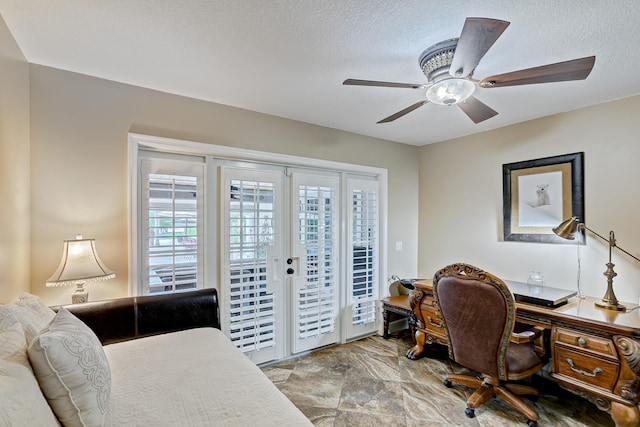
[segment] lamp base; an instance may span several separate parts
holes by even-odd
[[[83,303],[88,301],[88,293],[89,292],[84,289],[84,281],[79,281],[81,282],[75,282],[77,287],[75,291],[72,295],[72,303],[74,304],[79,303]]]
[[[595,306],[602,309],[618,311],[626,311],[626,306],[619,304],[618,299],[617,299],[613,290],[613,280],[617,275],[613,269],[614,265],[611,261],[611,250],[615,245],[615,240],[613,236],[613,231],[610,232],[609,258],[609,262],[606,264],[607,268],[603,274],[607,279],[607,290],[600,302],[594,302]]]
[[[620,311],[626,311],[626,306],[619,304],[613,304],[605,302],[606,301],[603,301],[599,302],[595,302],[594,305],[598,308],[609,310]]]

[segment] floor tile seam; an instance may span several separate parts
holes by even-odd
[[[402,392],[402,400],[404,411],[405,426],[409,426],[409,421],[411,420],[415,421],[415,419],[414,419],[409,416],[409,412],[407,409],[409,406],[409,402],[405,401],[405,397],[407,393],[404,386],[403,385]]]

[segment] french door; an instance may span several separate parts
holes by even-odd
[[[340,299],[339,276],[339,181],[336,175],[292,171],[277,167],[247,168],[221,165],[221,188],[219,193],[222,199],[221,234],[223,244],[221,250],[223,316],[226,331],[235,344],[257,364],[279,358],[288,353],[297,353],[337,342],[340,337],[339,309]]]
[[[227,334],[236,345],[257,364],[276,359],[283,353],[284,314],[284,281],[282,267],[284,254],[283,227],[283,175],[277,171],[235,168],[222,166],[222,186],[220,190],[222,210],[220,223],[222,240],[221,255],[222,320]]]
[[[184,291],[215,286],[219,290],[222,328],[235,345],[256,363],[263,363],[376,332],[379,312],[376,305],[381,282],[380,225],[380,174],[360,170],[336,172],[337,168],[317,169],[315,164],[286,167],[264,162],[222,159],[214,156],[173,154],[140,149],[132,189],[132,205],[137,206],[132,234],[131,282],[136,296]]]
[[[292,202],[290,207],[292,220],[291,252],[292,257],[287,259],[287,263],[291,262],[292,268],[286,270],[292,281],[293,331],[293,353],[297,353],[337,342],[339,338],[339,281],[340,273],[338,260],[339,252],[339,207],[338,186],[339,182],[337,177],[298,173],[293,172],[291,182]]]

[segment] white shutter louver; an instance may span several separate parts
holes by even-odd
[[[203,165],[196,162],[191,163],[164,159],[152,159],[142,158],[142,174],[141,211],[142,233],[141,280],[143,294],[157,294],[197,289],[203,286],[202,260],[203,256],[203,196],[202,191]]]
[[[251,352],[275,346],[275,310],[273,293],[267,290],[267,248],[274,240],[274,184],[270,182],[262,182],[247,180],[232,180],[230,187],[228,228],[229,272],[229,319],[230,337],[236,346],[244,352]]]
[[[335,330],[335,293],[336,267],[333,263],[334,255],[337,248],[333,247],[334,237],[334,203],[335,193],[333,188],[320,186],[298,185],[298,228],[297,239],[299,244],[305,248],[306,254],[304,264],[306,283],[297,290],[297,297],[299,302],[298,323],[298,337],[302,338],[317,337]]]
[[[378,209],[377,190],[369,190],[353,188],[351,193],[352,197],[352,223],[351,236],[353,256],[352,273],[352,324],[356,325],[374,323],[376,318],[376,310],[378,267],[377,241],[378,235]]]

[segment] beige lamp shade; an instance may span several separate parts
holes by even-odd
[[[83,239],[82,235],[77,235],[75,240],[67,240],[63,241],[63,252],[61,261],[57,269],[54,273],[46,282],[46,286],[50,287],[52,286],[77,285],[77,291],[72,297],[72,302],[86,302],[88,299],[88,293],[84,290],[83,286],[86,281],[98,281],[111,279],[115,277],[115,273],[106,267],[100,259],[97,253],[94,239]]]

